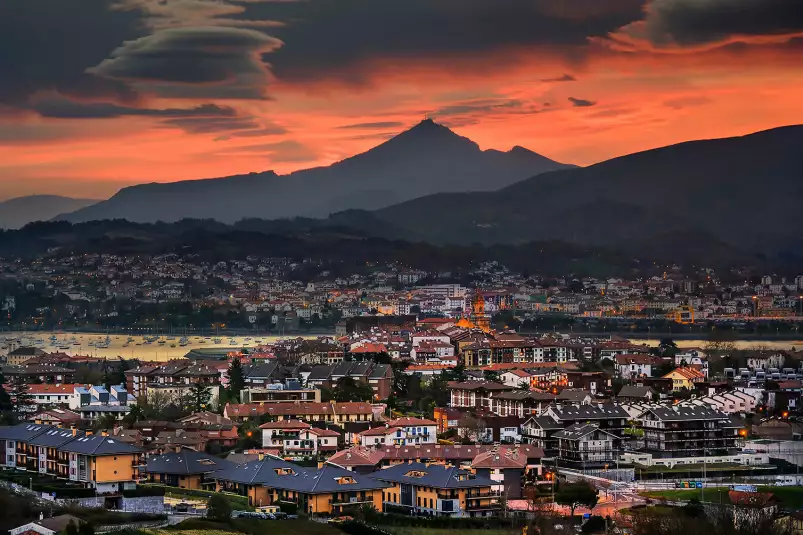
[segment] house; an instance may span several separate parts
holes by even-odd
[[[260,426],[262,433],[262,448],[276,448],[283,454],[294,458],[316,457],[322,454],[330,454],[337,451],[340,434],[336,430],[316,428],[307,423],[297,420],[284,420],[275,422],[269,422]]]
[[[60,533],[64,533],[67,527],[72,522],[78,527],[83,521],[78,518],[68,514],[60,515],[48,518],[44,518],[41,512],[39,520],[30,522],[21,526],[9,530],[9,535],[55,535]]]
[[[657,369],[662,363],[662,359],[651,355],[641,354],[620,354],[615,356],[616,370],[621,377],[625,379],[631,379],[641,377],[652,377],[654,369]]]
[[[624,428],[629,427],[628,423],[629,415],[621,406],[613,404],[598,404],[574,406],[550,406],[543,414],[552,418],[565,428],[577,423],[597,423],[601,429],[622,438]]]
[[[494,413],[500,416],[505,416],[514,415],[523,418],[533,415],[541,414],[546,407],[556,399],[556,395],[545,392],[523,391],[504,391],[492,394],[490,398],[490,410]]]
[[[437,423],[431,420],[412,417],[402,417],[388,422],[388,426],[403,429],[411,440],[407,440],[409,444],[434,444],[437,440]]]
[[[461,517],[493,516],[501,507],[499,501],[500,493],[492,489],[497,483],[489,478],[476,475],[466,470],[448,466],[415,462],[407,464],[398,464],[373,473],[371,477],[392,486],[383,491],[383,505],[407,509],[412,514],[422,514],[438,516]]]
[[[618,456],[620,447],[620,438],[615,435],[600,428],[599,424],[593,423],[576,423],[558,432],[553,436],[558,442],[558,459],[563,464],[587,468],[593,466],[601,466],[615,461]]]
[[[18,347],[6,355],[6,364],[13,366],[20,366],[25,364],[29,360],[46,354],[45,350],[35,347]]]
[[[690,367],[682,367],[674,370],[663,376],[663,378],[672,380],[672,391],[679,391],[685,389],[691,390],[694,389],[696,383],[702,382],[705,380],[705,376],[702,372]]]
[[[737,455],[740,426],[732,422],[726,414],[706,406],[684,406],[674,405],[670,407],[655,407],[648,409],[640,419],[644,434],[644,445],[643,452],[650,454],[654,463],[670,466],[697,463],[707,457],[709,462],[735,462],[730,457]]]
[[[385,409],[385,404],[373,404],[365,402],[333,402],[324,403],[290,403],[286,402],[265,404],[227,404],[224,409],[224,416],[236,422],[244,421],[254,418],[259,419],[262,415],[267,415],[277,420],[296,419],[308,422],[318,421],[340,425],[349,422],[369,422],[379,420]]]
[[[512,387],[499,383],[487,381],[471,381],[459,382],[454,381],[447,383],[450,392],[450,407],[458,407],[479,409],[484,408],[490,409],[491,401],[491,394],[496,393],[513,390]]]
[[[572,403],[578,405],[590,405],[593,399],[590,392],[579,389],[567,389],[562,390],[556,397],[556,401]]]
[[[272,456],[264,456],[262,459],[235,466],[209,474],[217,482],[217,491],[231,492],[247,497],[250,505],[257,506],[291,503],[297,506],[299,511],[311,515],[338,516],[354,512],[355,508],[367,504],[373,505],[376,510],[382,511],[382,491],[392,485],[326,462],[321,469],[306,468]]]
[[[501,492],[508,499],[521,499],[523,495],[523,486],[526,477],[531,474],[539,475],[541,464],[531,464],[524,449],[517,446],[509,447],[497,446],[483,453],[477,455],[471,462],[471,466],[477,476],[489,478],[497,483],[492,490]]]
[[[78,385],[68,384],[29,384],[28,391],[32,401],[38,408],[50,406],[69,406],[74,390]]]
[[[178,447],[175,451],[167,452],[161,455],[152,455],[148,457],[146,465],[143,470],[143,474],[147,476],[149,482],[187,489],[200,490],[215,490],[215,481],[209,478],[210,474],[234,466],[230,462],[215,456],[189,449]]]
[[[81,418],[80,414],[66,409],[58,408],[52,408],[39,411],[30,417],[30,420],[36,423],[67,428],[76,425],[80,422]]]
[[[108,390],[103,385],[75,385],[69,404],[70,409],[79,413],[84,419],[93,420],[108,415],[112,415],[119,419],[125,416],[137,402],[136,398],[128,394],[124,385],[111,385]]]
[[[558,422],[553,418],[549,416],[533,416],[525,421],[522,425],[522,439],[525,444],[531,444],[544,450],[547,456],[552,456],[556,455],[558,446],[557,439],[553,436],[559,431],[564,429],[564,425]]]
[[[655,399],[656,392],[650,386],[644,386],[624,385],[617,395],[617,401],[624,402],[649,402]]]

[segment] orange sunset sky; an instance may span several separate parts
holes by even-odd
[[[134,183],[221,176],[273,169],[280,173],[331,163],[367,149],[420,121],[426,114],[486,148],[508,149],[517,144],[562,162],[585,165],[632,152],[694,139],[737,135],[803,121],[803,2],[797,0],[27,0],[0,4],[0,199],[43,192],[100,199]]]

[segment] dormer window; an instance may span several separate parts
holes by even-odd
[[[426,476],[425,472],[418,471],[412,470],[414,471],[410,471],[405,474],[405,477],[418,478],[422,478]]]
[[[341,485],[345,485],[356,484],[356,482],[352,477],[348,476],[344,476],[336,479],[337,483]]]
[[[295,475],[295,472],[290,468],[277,468],[276,470],[275,468],[275,473],[280,476],[293,475]]]

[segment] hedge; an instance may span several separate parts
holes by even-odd
[[[522,524],[519,519],[493,516],[472,518],[464,517],[428,516],[414,516],[392,513],[380,513],[375,511],[365,512],[365,521],[372,525],[406,527],[415,527],[458,530],[465,529],[513,528],[518,527]]]
[[[125,489],[122,491],[122,495],[127,498],[148,497],[157,497],[165,495],[165,488],[155,487],[148,487],[140,486],[135,489]]]

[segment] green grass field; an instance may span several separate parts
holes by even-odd
[[[782,506],[795,509],[800,509],[803,505],[803,487],[796,487],[758,486],[758,492],[771,492]],[[673,501],[688,501],[694,498],[701,499],[701,489],[672,489],[668,490],[641,492],[642,496],[655,499],[662,498]],[[704,501],[714,503],[730,503],[727,487],[711,487],[705,489],[704,496]]]

